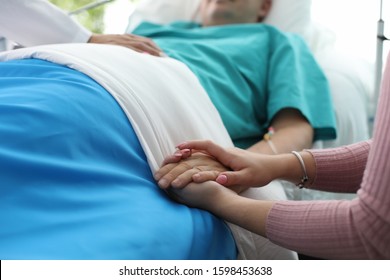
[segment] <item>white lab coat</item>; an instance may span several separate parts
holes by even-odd
[[[62,10],[45,0],[0,0],[0,35],[18,43],[23,46],[32,46],[34,45],[77,42],[82,43],[87,42],[91,35],[91,32],[78,23]]]

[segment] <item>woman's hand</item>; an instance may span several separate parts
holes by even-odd
[[[209,155],[214,161],[217,160],[221,165],[225,167],[225,170],[217,169],[213,169],[213,166],[199,170],[192,170],[191,177],[194,182],[200,183],[210,180],[214,180],[220,184],[229,187],[241,188],[240,191],[250,187],[257,187],[266,185],[279,176],[278,171],[281,166],[278,160],[279,156],[260,154],[237,148],[232,148],[226,149],[210,141],[204,140],[195,140],[186,142],[178,146],[179,150],[176,155],[168,158],[168,162],[180,161],[180,155],[187,160],[192,158],[188,156],[190,150],[196,150],[198,155],[199,151]],[[228,168],[232,171],[227,171]]]
[[[89,43],[106,44],[117,45],[129,48],[142,53],[147,53],[151,55],[158,56],[164,56],[162,50],[150,39],[145,37],[129,34],[93,34],[90,38],[88,42]]]

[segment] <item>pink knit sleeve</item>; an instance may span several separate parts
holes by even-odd
[[[308,188],[331,192],[337,192],[350,193],[355,192],[359,189],[363,176],[370,148],[371,141],[367,141],[345,146],[339,148],[318,150],[308,150],[313,156],[315,160],[317,173],[312,185]]]
[[[349,259],[390,259],[390,102],[390,58],[389,56],[383,79],[380,99],[375,122],[374,134],[365,169],[362,177],[362,165],[360,156],[369,151],[367,144],[357,144],[357,153],[351,150],[339,150],[329,151],[331,155],[325,155],[317,152],[313,153],[316,159],[318,171],[315,183],[323,189],[345,189],[352,190],[356,182],[361,181],[356,199],[349,201],[288,201],[276,203],[270,210],[266,224],[266,234],[271,241],[287,248],[312,256],[328,259],[336,259],[340,258]],[[349,159],[347,164],[338,162],[345,159]],[[334,185],[326,188],[326,184]]]

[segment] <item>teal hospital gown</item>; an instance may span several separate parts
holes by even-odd
[[[325,76],[302,39],[296,35],[283,33],[273,27],[263,24],[239,24],[209,27],[202,27],[198,24],[187,22],[178,22],[168,25],[160,25],[143,22],[132,33],[151,38],[169,57],[179,60],[188,66],[198,78],[219,112],[226,127],[235,145],[242,148],[246,148],[261,140],[274,116],[283,108],[294,108],[299,110],[307,119],[314,128],[314,140],[327,140],[336,138],[336,129],[335,118],[328,83]]]

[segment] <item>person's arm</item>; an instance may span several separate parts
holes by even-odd
[[[0,0],[0,35],[18,43],[25,47],[47,44],[74,43],[85,43],[108,44],[124,46],[139,52],[143,52],[157,56],[163,56],[161,49],[149,38],[128,34],[94,34],[84,27],[58,7],[45,0]]]
[[[29,46],[45,44],[78,42],[82,43],[86,43],[93,34],[78,23],[63,11],[49,2],[44,0],[0,0],[0,34],[24,46]]]
[[[214,182],[209,181],[199,184],[191,183],[184,188],[169,188],[168,191],[174,199],[189,206],[204,209],[227,221],[240,226],[250,231],[268,238],[274,243],[301,253],[316,257],[333,259],[338,258],[368,258],[367,252],[359,230],[361,222],[355,221],[355,217],[364,218],[364,213],[359,208],[362,204],[356,201],[269,201],[250,199],[238,195],[229,189]],[[300,178],[302,171],[298,160],[289,154],[270,156],[257,154],[237,149],[232,152],[240,152],[232,157],[232,153],[228,152],[222,148],[206,141],[191,141],[188,145],[183,143],[183,147],[195,147],[199,150],[205,143],[207,151],[214,155],[221,161],[235,169],[240,169],[234,172],[227,172],[226,183],[232,184],[237,181],[248,185],[262,183],[264,178],[257,168],[262,164],[257,161],[258,157],[268,159],[263,167],[271,169],[263,171],[265,176],[270,171],[274,170],[274,176],[280,176],[294,182]],[[310,163],[311,154],[307,152],[300,153],[307,164],[307,172],[310,177],[315,167],[314,160]],[[368,211],[368,214],[375,214]]]
[[[216,183],[210,181],[199,184],[191,183],[184,188],[180,189],[167,188],[167,192],[176,200],[189,206],[204,209],[227,221],[263,236],[267,235],[265,226],[268,214],[274,203],[271,201],[262,201],[254,200],[237,195],[235,192]]]
[[[349,201],[284,201],[280,202],[259,200],[252,199],[240,196],[229,189],[211,181],[199,184],[192,183],[181,189],[172,188],[168,190],[171,196],[178,201],[192,207],[200,208],[210,212],[225,220],[269,239],[274,243],[284,247],[310,256],[329,259],[346,259],[365,258],[369,257],[362,240],[362,236],[356,228],[361,227],[351,218],[351,211],[356,212],[358,203]],[[365,245],[370,245],[369,240]]]
[[[314,179],[312,188],[324,191],[333,192],[354,193],[359,189],[363,176],[371,146],[372,141],[370,140],[336,148],[325,149],[307,150],[314,156],[316,167],[316,175]]]
[[[239,196],[229,189],[214,182],[210,181],[198,184],[192,183],[183,188],[169,188],[168,192],[178,201],[193,207],[197,207],[211,212],[227,221],[268,238],[276,244],[311,256],[323,258],[368,258],[365,246],[370,245],[362,237],[360,229],[364,229],[363,224],[373,224],[366,219],[376,219],[381,217],[369,209],[369,204],[362,203],[358,200],[352,201],[268,201],[251,199]],[[239,149],[225,149],[209,141],[200,140],[182,143],[178,148],[203,150],[235,171],[221,172],[216,181],[225,184],[241,184],[249,186],[265,184],[272,179],[281,178],[294,182],[299,182],[302,177],[302,167],[300,162],[294,154],[284,154],[272,156],[253,153]],[[316,168],[315,159],[310,152],[304,151],[299,153],[304,161],[308,177],[315,178]],[[339,158],[335,157],[332,161],[338,165]],[[369,199],[369,196],[361,195],[360,199]],[[332,165],[330,158],[328,164]]]
[[[248,148],[248,150],[265,154],[286,153],[294,150],[298,151],[312,147],[314,133],[313,129],[309,123],[298,110],[285,108],[281,110],[272,120],[271,125],[274,131],[271,140],[272,144],[266,142],[266,140],[262,139],[254,145]],[[273,148],[270,146],[273,145]]]

